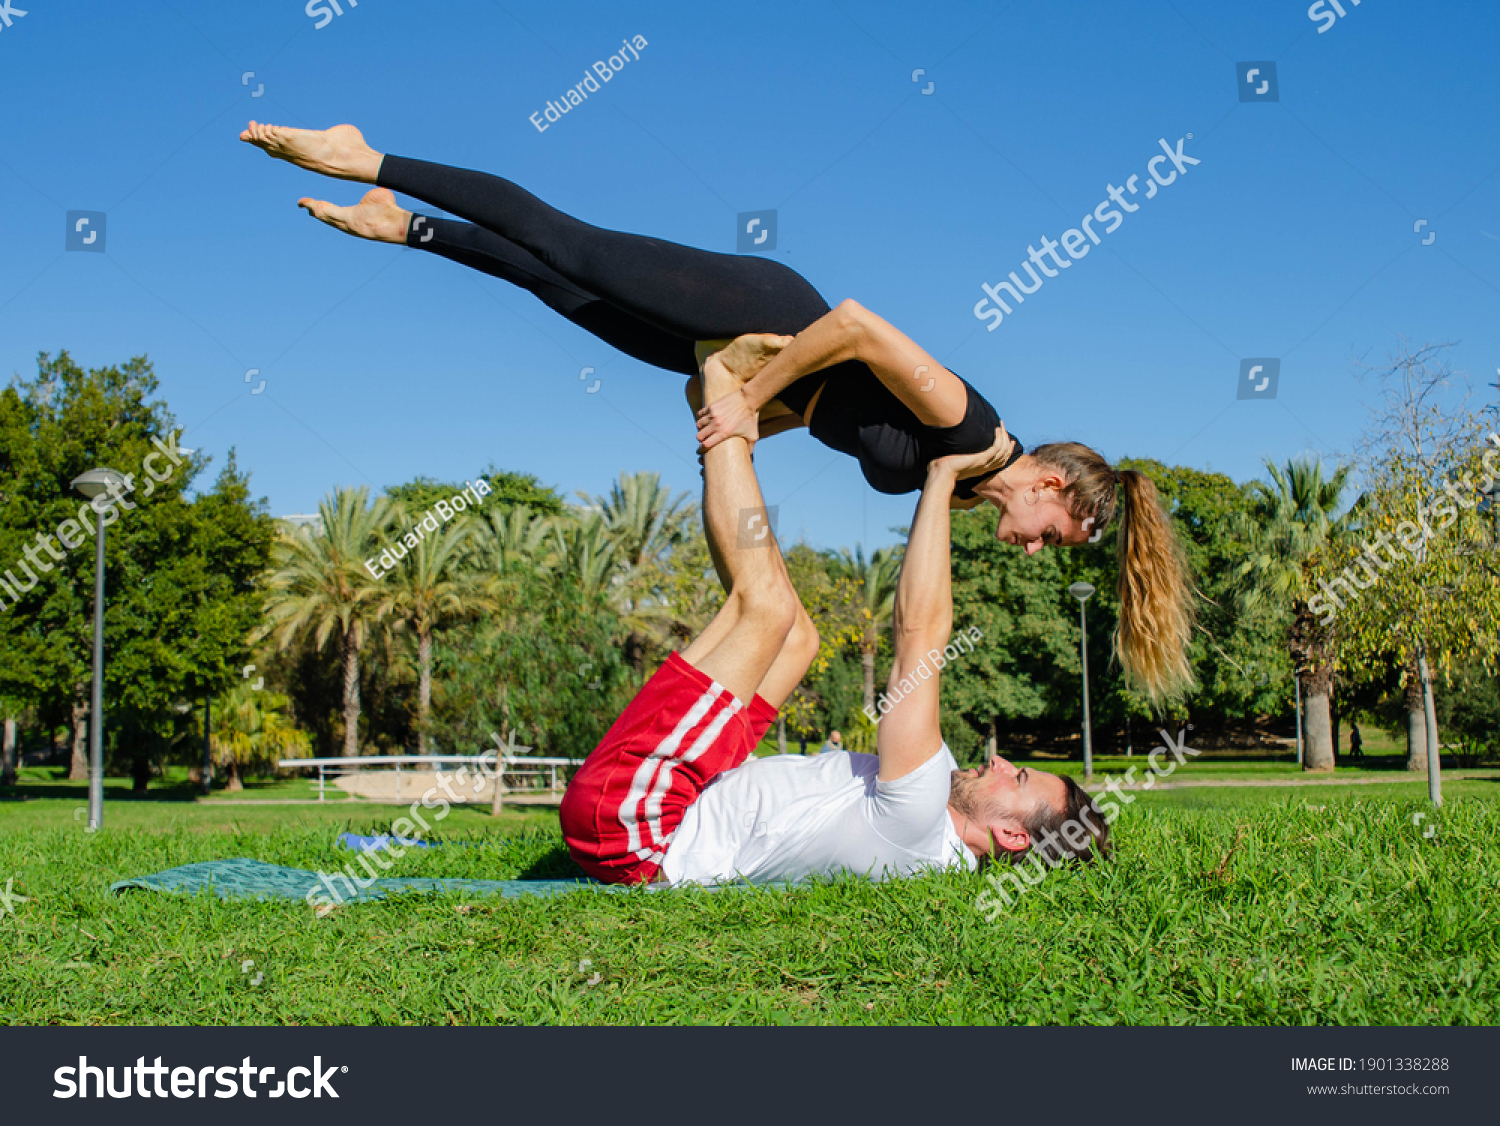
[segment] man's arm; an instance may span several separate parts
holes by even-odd
[[[880,781],[892,781],[904,777],[930,760],[942,747],[939,708],[939,672],[936,658],[947,644],[952,627],[950,499],[957,479],[973,471],[988,472],[1004,463],[1012,444],[1002,427],[996,430],[994,445],[982,453],[947,457],[931,463],[909,537],[895,596],[892,627],[895,657],[887,690],[888,697],[900,696],[880,721],[877,742]]]
[[[899,698],[881,720],[877,740],[881,781],[893,781],[913,772],[942,748],[939,717],[939,671],[928,652],[946,647],[952,628],[951,555],[949,501],[958,476],[946,459],[931,463],[908,540],[895,597],[892,626],[895,656],[886,695]]]

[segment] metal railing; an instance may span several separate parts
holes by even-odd
[[[494,772],[495,755],[409,755],[387,756],[367,756],[280,760],[277,765],[282,769],[318,768],[318,801],[326,801],[327,779],[367,773],[394,773],[396,778],[396,801],[402,802],[402,767],[423,766],[437,767],[446,764],[470,766],[490,777]],[[540,792],[559,793],[559,769],[581,766],[584,760],[553,757],[502,756],[503,769],[500,773],[502,791],[512,793]],[[541,785],[509,786],[506,777],[539,781],[546,776],[547,784],[545,791]]]

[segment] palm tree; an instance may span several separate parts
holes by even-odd
[[[552,522],[550,545],[551,553],[546,562],[547,569],[565,570],[575,575],[584,594],[592,600],[608,600],[619,581],[619,549],[603,518],[597,512],[579,512],[572,519],[560,518]]]
[[[397,629],[409,628],[417,637],[419,677],[418,706],[418,754],[428,754],[428,729],[431,706],[432,641],[434,630],[491,605],[471,576],[461,573],[462,552],[472,530],[467,521],[446,526],[442,531],[420,540],[384,584],[384,592],[377,605],[376,618],[393,617]],[[404,527],[406,520],[404,510],[395,508],[394,524]]]
[[[619,551],[619,563],[629,571],[651,562],[661,562],[671,549],[686,538],[697,511],[686,492],[674,496],[662,483],[659,474],[647,471],[632,475],[622,474],[612,487],[609,497],[595,497],[582,493],[578,494],[593,508],[597,510]]]
[[[509,508],[491,508],[471,522],[468,542],[477,568],[495,574],[502,574],[517,566],[535,566],[543,559],[554,520],[521,505]]]
[[[252,767],[269,768],[279,759],[308,757],[311,752],[311,740],[307,733],[297,728],[284,712],[290,701],[287,696],[265,691],[257,691],[249,681],[243,680],[218,701],[218,726],[209,739],[217,764],[225,770],[225,790],[233,791],[243,790],[242,774]]]
[[[391,507],[383,496],[369,503],[365,487],[352,489],[338,489],[319,504],[319,521],[294,529],[284,528],[277,546],[276,568],[271,575],[265,622],[251,640],[272,636],[283,651],[296,639],[309,633],[319,651],[334,633],[338,634],[343,675],[344,756],[359,755],[358,724],[360,713],[359,655],[369,626],[377,619],[380,588],[364,561],[379,553],[381,535],[391,523]]]
[[[628,662],[640,673],[645,669],[648,642],[664,640],[670,632],[671,616],[663,587],[667,579],[665,568],[670,554],[690,537],[698,511],[686,492],[674,496],[662,483],[658,473],[648,472],[621,475],[606,498],[579,493],[593,511],[580,522],[580,532],[586,540],[602,532],[613,548],[610,560],[612,569],[607,594],[627,630],[625,649]]]
[[[898,553],[892,549],[878,549],[866,560],[860,545],[852,554],[845,548],[833,563],[833,569],[839,576],[851,580],[861,593],[863,626],[858,643],[862,662],[864,707],[872,710],[875,705],[875,660],[879,647],[880,631],[890,626],[900,568]]]
[[[1266,598],[1290,607],[1292,618],[1288,631],[1289,654],[1303,697],[1304,770],[1331,771],[1334,765],[1330,704],[1333,642],[1329,627],[1323,626],[1307,604],[1317,591],[1311,581],[1310,563],[1330,546],[1342,526],[1338,518],[1351,468],[1339,465],[1326,480],[1320,463],[1303,458],[1281,467],[1268,460],[1264,464],[1271,482],[1256,481],[1251,484],[1251,511],[1242,528],[1250,553],[1240,569],[1243,603],[1248,609]]]

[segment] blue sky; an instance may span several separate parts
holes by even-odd
[[[1026,443],[1076,437],[1112,456],[1146,456],[1253,478],[1263,458],[1348,455],[1376,390],[1354,378],[1354,358],[1380,359],[1398,339],[1459,341],[1449,357],[1487,399],[1500,361],[1500,76],[1493,64],[1500,5],[1364,1],[1322,34],[1302,3],[1209,0],[910,4],[887,0],[729,5],[460,0],[434,5],[364,0],[318,29],[301,2],[23,0],[0,32],[0,228],[0,375],[33,374],[37,352],[65,349],[90,367],[148,354],[189,444],[220,458],[232,446],[276,515],[310,511],[333,485],[466,478],[488,463],[533,473],[564,491],[604,492],[618,472],[657,468],[676,489],[697,489],[692,427],[677,378],[617,355],[518,290],[433,256],[347,238],[294,207],[303,194],[352,203],[362,189],[274,162],[235,139],[248,118],[309,127],[354,122],[378,150],[498,172],[585,221],[731,252],[739,211],[778,210],[777,258],[803,273],[833,303],[850,296],[892,321],[981,389]],[[889,543],[914,501],[871,493],[854,464],[799,433],[766,441],[756,457],[768,503],[780,506],[781,538],[829,546]],[[1127,178],[1185,136],[1194,165],[990,332],[973,314],[981,283],[1001,280],[1043,236],[1056,240]],[[602,90],[542,134],[528,120],[630,36],[649,44]],[[105,254],[64,251],[66,211],[106,211]],[[1281,358],[1276,400],[1236,400],[1241,358]],[[1240,103],[1237,62],[1275,60],[1281,101]]]

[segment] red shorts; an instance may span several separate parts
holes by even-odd
[[[561,803],[560,817],[564,838],[575,861],[591,876],[606,883],[643,883],[654,879],[684,813],[716,775],[744,763],[777,714],[759,695],[748,705],[674,652],[635,697],[570,783]]]

